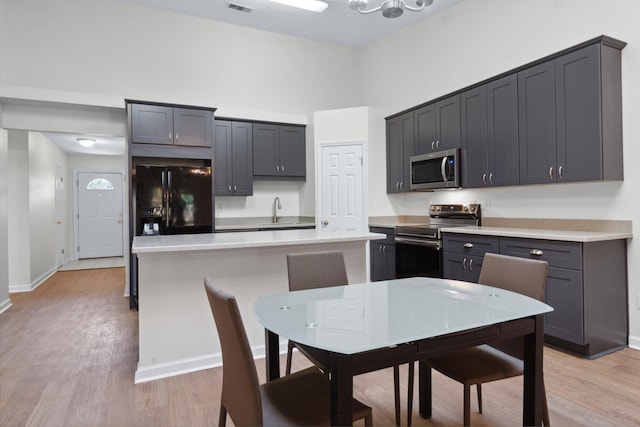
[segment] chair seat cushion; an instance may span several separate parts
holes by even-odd
[[[316,367],[311,367],[263,384],[260,387],[262,396],[263,422],[264,426],[277,426],[294,425],[298,426],[309,425],[323,426],[330,425],[330,386],[329,381],[323,373]],[[353,398],[353,421],[364,418],[371,412],[371,408]]]
[[[445,375],[457,381],[466,385],[471,385],[493,381],[514,376],[518,376],[523,374],[523,362],[518,359],[487,345],[481,345],[435,358],[424,360],[428,365]]]

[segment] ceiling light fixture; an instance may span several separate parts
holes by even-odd
[[[86,148],[89,148],[93,146],[95,142],[95,140],[94,139],[84,138],[76,138],[77,142],[82,146]]]
[[[318,0],[270,0],[270,1],[302,9],[315,12],[322,12],[329,6],[326,2]]]
[[[395,18],[401,16],[405,9],[410,11],[417,12],[422,10],[427,6],[433,5],[433,0],[415,0],[416,7],[405,4],[408,2],[404,0],[387,0],[377,7],[367,10],[366,9],[368,1],[366,0],[349,0],[349,4],[351,9],[362,14],[370,14],[378,11],[382,11],[382,15],[387,18]]]

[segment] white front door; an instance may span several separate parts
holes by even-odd
[[[56,164],[55,185],[55,198],[56,220],[56,260],[58,268],[64,264],[64,251],[65,241],[64,237],[65,231],[64,223],[65,211],[64,188],[63,168]]]
[[[102,173],[78,172],[78,189],[78,259],[89,258],[123,256],[123,230],[122,173]]]
[[[342,145],[324,145],[320,146],[321,158],[319,185],[319,191],[320,197],[318,201],[320,214],[319,223],[322,228],[345,230],[364,230],[366,225],[364,217],[363,156],[363,147],[361,143],[347,144]]]

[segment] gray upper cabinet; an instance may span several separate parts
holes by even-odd
[[[518,131],[517,76],[514,74],[470,90],[461,94],[461,120],[463,157],[462,168],[463,187],[474,187],[516,185],[519,183],[518,161]]]
[[[132,104],[131,143],[167,145],[177,145],[203,147],[212,147],[212,133],[213,111],[202,109],[179,108],[169,106],[146,104]]]
[[[305,132],[303,127],[269,124],[253,123],[253,174],[255,178],[269,179],[274,178],[304,180],[306,176]]]
[[[551,61],[531,68],[518,73],[519,131],[520,159],[520,184],[531,184],[546,183],[554,181],[554,172],[556,164],[555,105],[555,83],[553,62]]]
[[[388,119],[386,123],[386,143],[387,165],[387,193],[394,193],[407,192],[410,188],[410,181],[409,158],[413,155],[414,143],[414,112],[409,112],[399,116]]]
[[[415,136],[414,148],[413,150],[415,155],[444,150],[452,149],[461,147],[460,110],[460,95],[455,95],[450,97],[414,110]]]
[[[622,158],[620,49],[604,44],[593,44],[519,73],[520,179],[521,184],[599,180],[623,180]]]
[[[216,120],[214,137],[215,145],[215,196],[249,196],[253,194],[253,156],[252,151],[253,143],[252,124],[245,122],[236,122]]]

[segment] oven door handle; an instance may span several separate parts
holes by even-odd
[[[413,245],[427,247],[434,248],[439,250],[441,248],[441,244],[439,240],[431,241],[433,240],[414,239],[395,236],[395,242],[397,243]]]

